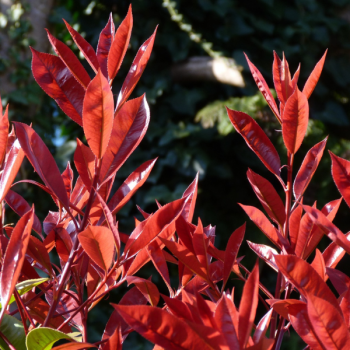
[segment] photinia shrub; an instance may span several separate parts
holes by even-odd
[[[119,169],[143,139],[150,120],[150,113],[145,95],[129,99],[149,60],[155,38],[155,33],[140,47],[115,102],[111,88],[129,44],[133,20],[130,6],[127,16],[116,30],[111,16],[101,33],[96,51],[66,22],[67,29],[94,72],[92,79],[70,49],[48,32],[48,38],[57,56],[33,50],[32,68],[34,77],[43,90],[55,100],[64,113],[83,128],[87,143],[78,139],[74,159],[77,180],[69,162],[61,174],[47,147],[31,126],[14,121],[9,133],[8,106],[3,111],[0,103],[0,217],[0,285],[0,348],[8,350],[77,349],[97,348],[103,350],[120,349],[129,333],[135,331],[156,345],[153,349],[244,349],[259,350],[280,349],[284,334],[292,326],[310,349],[350,349],[350,278],[336,269],[337,264],[350,249],[349,234],[345,235],[332,223],[341,202],[341,198],[326,204],[321,210],[303,203],[303,196],[321,160],[328,139],[322,140],[309,150],[293,178],[294,158],[302,143],[308,126],[309,112],[308,101],[319,79],[325,60],[326,53],[317,64],[302,90],[298,88],[299,67],[292,79],[286,58],[274,54],[273,79],[279,102],[278,106],[260,72],[247,58],[254,80],[280,124],[287,154],[286,177],[281,175],[280,157],[269,138],[255,121],[245,113],[228,109],[228,115],[234,127],[270,172],[276,176],[285,194],[284,200],[268,180],[248,168],[247,177],[266,214],[259,209],[245,204],[240,204],[247,215],[269,239],[273,246],[247,242],[258,258],[252,272],[245,268],[238,254],[246,229],[245,224],[233,231],[224,251],[215,248],[215,227],[192,223],[197,196],[198,175],[179,199],[164,205],[158,204],[157,212],[147,213],[139,208],[143,221],[135,220],[135,228],[129,235],[119,231],[116,215],[148,177],[157,159],[148,160],[134,171],[113,194],[112,187]],[[49,212],[42,224],[34,210],[16,190],[15,178],[25,156],[41,179],[42,184],[29,179],[20,180],[39,187],[50,195],[58,210]],[[89,343],[87,321],[91,310],[112,291],[124,285],[130,286],[118,304],[111,303],[112,312],[99,343]],[[332,176],[345,202],[350,206],[350,162],[331,153]],[[145,264],[153,264],[170,293],[163,295],[151,280],[136,276]],[[259,258],[267,263],[277,275],[275,291],[269,291],[259,280]],[[234,301],[234,291],[226,288],[232,273],[245,284],[237,306]],[[6,210],[12,210],[21,217],[16,224],[6,223]],[[316,247],[325,234],[332,241],[322,254]],[[178,286],[174,288],[167,264],[176,265]],[[268,309],[260,320],[255,319],[259,302]],[[60,264],[55,264],[50,253],[55,252]],[[327,284],[328,278],[334,286],[336,296]],[[311,265],[307,260],[316,248]]]

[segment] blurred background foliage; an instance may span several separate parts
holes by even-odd
[[[54,0],[47,19],[47,25],[51,32],[78,53],[63,23],[63,17],[96,48],[99,33],[104,26],[111,11],[117,26],[124,17],[131,1],[133,7],[134,23],[130,48],[114,84],[114,91],[117,95],[138,48],[152,33],[158,23],[159,27],[152,56],[133,96],[138,96],[145,92],[151,108],[151,124],[143,142],[118,173],[116,186],[122,182],[135,168],[148,159],[160,157],[148,181],[135,197],[118,215],[122,229],[129,234],[133,228],[133,216],[140,218],[135,203],[148,212],[156,210],[155,198],[162,204],[180,197],[199,171],[199,192],[195,217],[200,216],[205,225],[211,224],[217,227],[217,245],[223,248],[230,234],[247,219],[236,202],[259,206],[245,175],[248,166],[270,180],[283,195],[279,183],[264,168],[257,158],[234,131],[225,112],[225,106],[246,112],[254,117],[272,139],[285,163],[285,153],[278,124],[258,91],[243,56],[244,51],[262,73],[272,89],[272,51],[286,55],[293,73],[301,61],[300,89],[325,50],[329,50],[321,79],[310,100],[310,124],[304,144],[296,156],[296,170],[309,148],[329,135],[328,149],[350,160],[350,0],[295,0],[291,1],[261,0],[250,1],[220,0],[171,1],[165,0],[106,0],[102,1],[80,0]],[[11,88],[2,94],[4,104],[10,103],[11,119],[32,123],[37,132],[43,137],[55,156],[62,169],[67,160],[72,160],[76,137],[83,138],[82,130],[61,112],[55,103],[43,93],[31,77],[29,45],[37,46],[37,39],[31,36],[32,18],[26,18],[26,12],[30,12],[31,1],[10,1],[11,5],[4,10],[7,0],[1,0],[0,31],[12,43],[6,56],[0,57],[0,91],[8,84]],[[174,65],[199,56],[215,57],[220,56],[234,59],[235,64],[243,69],[245,87],[237,87],[218,82],[185,80],[178,84],[171,73]],[[311,205],[317,199],[319,207],[340,196],[331,178],[329,154],[325,153],[324,157],[306,194],[304,202]],[[42,218],[53,205],[48,196],[28,186],[24,194],[31,200],[40,200],[42,205],[35,204]],[[265,238],[248,222],[246,238],[255,242],[266,243]],[[348,208],[343,204],[335,223],[347,232]],[[275,286],[268,267],[262,267],[262,281],[268,286]],[[244,243],[241,253],[247,256],[243,261],[250,268],[255,260]],[[300,348],[292,336],[287,349]],[[131,338],[132,349],[137,349],[139,338]],[[22,169],[22,177],[32,171],[29,166]],[[97,325],[93,339],[101,331]],[[99,313],[96,317],[108,317]]]

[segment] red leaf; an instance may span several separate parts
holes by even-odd
[[[325,262],[325,266],[328,267],[335,268],[339,262],[343,257],[345,254],[345,252],[343,248],[339,247],[336,243],[332,242],[325,250],[322,254]],[[346,234],[346,238],[349,240],[350,235],[350,231]]]
[[[150,119],[150,114],[148,105],[144,95],[140,97],[129,101],[125,103],[125,104],[117,114],[114,119],[110,142],[102,162],[100,179],[102,180],[110,177],[118,171],[118,170],[136,148],[142,140],[147,130]]]
[[[74,177],[73,170],[72,172],[71,166],[69,161],[68,160],[66,168],[61,175],[65,186],[68,198],[70,198],[72,190],[72,185]]]
[[[339,294],[340,295],[341,295],[347,291],[350,287],[350,279],[347,275],[340,271],[327,267],[326,271],[333,285]]]
[[[259,284],[259,266],[258,259],[253,270],[249,276],[244,286],[240,303],[239,312],[239,318],[238,337],[241,348],[245,347],[250,336],[253,325],[258,304]]]
[[[133,172],[129,176],[123,183],[115,193],[112,197],[108,204],[108,208],[109,208],[112,214],[116,214],[130,199],[139,188],[144,184],[153,168],[157,158],[156,159],[150,160],[144,163]]]
[[[325,262],[321,253],[318,249],[316,249],[316,253],[313,261],[311,264],[311,265],[321,277],[325,282],[325,275],[326,271]]]
[[[247,177],[254,191],[265,210],[271,219],[274,220],[282,229],[284,224],[286,215],[284,205],[280,197],[270,182],[264,178],[259,175],[255,173],[249,168],[247,172]]]
[[[278,269],[275,260],[275,255],[276,255],[280,254],[276,250],[266,245],[253,243],[247,240],[247,242],[250,248],[262,259],[272,268],[278,273]]]
[[[184,192],[182,196],[182,198],[189,196],[191,196],[191,200],[187,201],[185,206],[181,215],[186,221],[191,222],[192,222],[195,206],[197,197],[198,187],[198,177],[199,175],[198,172],[194,180]]]
[[[185,247],[177,243],[159,238],[165,246],[169,249],[172,254],[188,268],[193,272],[206,281],[208,281],[208,278],[206,269],[200,264],[195,255],[191,252]]]
[[[222,291],[224,291],[227,282],[232,270],[233,266],[235,263],[238,252],[239,249],[242,243],[244,237],[246,226],[245,222],[244,224],[233,232],[230,237],[226,247],[225,254],[224,265],[223,282]]]
[[[115,246],[116,246],[118,257],[119,259],[121,241],[120,243],[120,236],[118,228],[118,223],[115,223],[115,221],[112,214],[109,209],[107,205],[104,201],[103,199],[97,191],[96,195],[100,202],[109,228],[113,234]]]
[[[226,108],[231,122],[235,128],[238,133],[242,135],[245,140],[247,144],[260,159],[266,167],[270,171],[277,176],[279,176],[281,167],[279,155],[268,137],[254,119],[251,118],[248,114],[241,112],[236,111]]]
[[[97,74],[99,68],[100,68],[98,60],[95,52],[92,46],[76,31],[63,19],[67,28],[75,43],[88,62],[95,72]]]
[[[314,89],[315,88],[321,74],[324,64],[326,56],[328,49],[327,49],[324,54],[320,60],[316,65],[314,69],[307,80],[303,89],[303,92],[308,99],[311,95]]]
[[[112,232],[107,228],[105,227],[89,226],[88,228],[78,234],[79,240],[82,246],[85,251],[94,262],[101,268],[106,271],[108,270],[113,260],[114,252],[114,244],[110,244],[115,241],[114,240]]]
[[[88,343],[81,342],[75,343],[77,342],[70,342],[72,343],[67,343],[53,348],[51,349],[58,350],[81,350],[87,348],[96,348],[96,345]]]
[[[106,25],[100,34],[96,52],[98,61],[101,69],[102,74],[108,79],[107,65],[107,61],[109,57],[109,53],[114,39],[115,32],[115,28],[113,20],[112,13],[111,13],[109,17],[109,19]]]
[[[86,146],[77,138],[77,145],[76,150],[74,154],[74,163],[80,177],[86,187],[88,191],[90,191],[95,172],[95,157],[90,148]]]
[[[142,278],[131,276],[127,276],[126,278],[128,285],[132,284],[136,284],[135,285],[148,301],[152,306],[157,306],[160,296],[158,289],[155,284],[148,280]]]
[[[8,104],[7,106],[4,114],[2,116],[2,111],[0,111],[0,164],[2,164],[5,156],[6,154],[6,150],[7,146],[9,129],[8,110]],[[1,103],[1,98],[0,100],[0,105]]]
[[[301,338],[306,343],[314,350],[325,350],[325,349],[315,333],[307,313],[307,306],[304,302],[303,304],[299,303],[300,304],[291,305],[288,309],[289,314],[289,318],[293,327]]]
[[[99,70],[98,72],[87,88],[83,105],[83,126],[85,135],[90,148],[97,158],[102,158],[107,148],[112,131],[114,108],[113,95],[107,80]]]
[[[156,237],[164,230],[175,221],[182,211],[187,198],[183,198],[167,204],[157,211],[153,216],[148,218],[146,224],[137,237],[129,238],[124,250],[125,255],[130,258],[138,252],[143,248]]]
[[[264,338],[266,333],[271,319],[272,313],[272,309],[269,310],[271,311],[269,311],[262,317],[257,326],[254,333],[253,340],[254,343],[258,343],[260,341]]]
[[[162,250],[159,245],[157,241],[154,240],[154,241],[150,243],[147,247],[147,252],[159,274],[160,274],[163,279],[169,290],[170,295],[172,295],[173,291],[171,286],[169,273],[165,258]]]
[[[277,232],[277,230],[260,210],[254,207],[250,206],[243,205],[239,203],[238,203],[246,213],[249,217],[255,224],[266,236],[268,238],[278,247],[280,247],[281,246]]]
[[[112,305],[132,328],[148,340],[169,350],[173,350],[186,349],[190,350],[194,349],[209,350],[213,350],[212,346],[208,344],[208,337],[215,341],[212,337],[218,334],[206,326],[207,334],[199,334],[191,328],[188,324],[164,310],[155,307],[145,306],[123,306],[112,304]],[[218,343],[216,349],[220,349],[220,343]]]
[[[335,183],[339,191],[343,197],[348,206],[350,207],[350,161],[346,160],[335,155],[330,151],[329,151],[332,161],[332,176]]]
[[[116,109],[116,113],[118,112],[129,97],[134,89],[142,74],[146,66],[151,54],[154,42],[157,29],[157,27],[154,32],[149,39],[146,40],[139,49],[136,55],[132,64],[125,80],[124,81],[118,97]]]
[[[239,319],[238,313],[234,305],[232,300],[224,293],[218,302],[217,307],[215,313],[215,318],[216,322],[226,341],[229,346],[230,350],[241,349],[238,341],[236,329],[238,324],[238,317]]]
[[[293,94],[294,90],[292,83],[289,67],[288,63],[283,52],[283,57],[282,62],[274,50],[273,74],[273,79],[277,95],[281,103],[285,106],[289,97]],[[284,123],[284,116],[282,116],[282,120]]]
[[[85,91],[59,57],[49,54],[39,52],[32,48],[31,48],[33,57],[32,64],[32,69],[33,75],[36,81],[45,92],[56,101],[65,114],[78,124],[82,126],[82,108]]]
[[[102,350],[122,350],[122,344],[123,340],[121,330],[121,326],[118,326],[115,330],[113,334],[110,336],[108,340],[102,348]]]
[[[276,262],[280,271],[298,290],[303,296],[307,298],[311,295],[319,297],[330,302],[335,305],[338,305],[336,298],[327,285],[320,276],[308,263],[301,259],[291,255],[280,255],[275,257]],[[341,309],[338,307],[339,313]]]
[[[86,91],[86,89],[91,80],[88,74],[78,58],[75,55],[69,47],[62,42],[56,38],[46,29],[50,42],[55,52],[61,59],[66,66],[70,71],[75,78],[83,87]]]
[[[308,151],[298,172],[295,178],[293,188],[294,193],[294,197],[297,199],[301,197],[308,186],[318,166],[323,154],[326,144],[328,137],[326,137],[323,141],[319,142]]]
[[[253,77],[258,87],[272,111],[280,122],[281,122],[281,120],[277,106],[274,97],[273,97],[265,80],[259,71],[251,62],[248,58],[246,54],[245,55],[246,59]]]
[[[15,192],[11,190],[9,190],[9,191],[5,198],[6,203],[10,206],[12,210],[18,214],[21,217],[26,213],[31,210],[30,206],[24,198]],[[41,235],[42,229],[40,221],[36,215],[35,213],[34,215],[34,219],[32,229],[38,233],[40,235]]]
[[[338,309],[327,300],[318,297],[311,294],[308,298],[307,309],[309,318],[316,335],[319,339],[321,344],[328,350],[333,349],[341,350],[350,348],[350,337],[348,329],[341,314]]]
[[[295,248],[298,242],[299,238],[301,219],[301,217],[303,209],[301,205],[298,205],[294,210],[290,216],[289,224],[289,228],[290,244],[292,249],[295,250]]]
[[[282,133],[284,142],[287,149],[291,154],[295,154],[299,148],[304,138],[307,129],[309,116],[309,110],[308,101],[305,95],[296,88],[295,90],[286,103],[283,114]]]
[[[305,205],[303,205],[304,210],[307,212],[312,220],[322,231],[325,234],[333,241],[344,249],[350,254],[350,243],[342,232],[320,211],[315,208],[310,207]]]
[[[35,237],[31,236],[28,244],[27,251],[27,255],[31,257],[34,261],[36,261],[35,267],[36,267],[40,269],[52,277],[54,276],[54,273],[51,264],[49,255],[43,243]]]
[[[2,201],[6,196],[19,170],[21,165],[24,158],[24,152],[18,140],[16,140],[13,144],[10,150],[5,163],[2,175],[0,181],[0,201]]]
[[[66,208],[69,208],[69,202],[64,184],[58,167],[53,157],[45,144],[35,131],[29,126],[25,124],[17,122],[14,122],[17,136],[21,146],[26,156],[34,168],[45,184]]]
[[[132,30],[133,22],[131,4],[130,4],[127,15],[118,28],[115,34],[115,38],[112,43],[108,56],[108,62],[107,60],[108,68],[108,75],[111,81],[113,80],[117,74],[119,70],[130,42],[131,30]]]
[[[30,237],[34,216],[34,208],[21,217],[17,224],[12,232],[3,260],[0,278],[0,285],[1,283],[0,293],[1,307],[0,322],[2,318],[17,282],[20,275]]]
[[[311,231],[310,238],[307,243],[307,245],[304,255],[303,253],[303,257],[307,258],[313,251],[322,238],[324,234],[322,228],[321,228],[316,225],[315,224]],[[333,221],[337,213],[342,200],[342,198],[340,198],[340,199],[332,201],[327,204],[322,208],[321,212],[326,215],[329,221]],[[309,218],[309,220],[311,220],[312,221],[313,220]]]

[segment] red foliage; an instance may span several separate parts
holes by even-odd
[[[245,234],[245,224],[235,230],[229,239],[225,252],[214,247],[215,227],[192,223],[198,188],[198,176],[180,198],[162,206],[158,202],[158,210],[150,214],[140,210],[144,218],[129,235],[119,231],[115,215],[147,179],[156,161],[150,160],[141,165],[128,177],[113,195],[111,189],[118,170],[143,139],[150,120],[149,108],[145,96],[128,100],[143,72],[150,57],[156,32],[140,47],[115,102],[113,98],[112,83],[122,63],[130,39],[133,20],[130,6],[127,17],[115,31],[112,15],[101,33],[96,51],[66,22],[67,27],[74,41],[93,69],[95,76],[91,79],[80,62],[68,47],[48,33],[49,39],[57,56],[38,52],[33,49],[33,75],[44,91],[56,101],[64,113],[83,128],[88,145],[78,140],[73,162],[80,177],[74,183],[71,165],[61,174],[49,150],[31,126],[15,122],[15,135],[9,132],[8,107],[0,116],[1,205],[0,209],[1,319],[10,312],[8,306],[14,296],[19,314],[29,341],[34,331],[52,328],[68,333],[74,330],[82,334],[82,344],[67,336],[71,342],[55,349],[75,349],[98,347],[102,350],[120,349],[130,331],[136,331],[156,345],[154,349],[247,349],[258,350],[279,349],[285,332],[291,325],[311,349],[350,349],[350,287],[350,278],[334,269],[346,252],[350,253],[349,235],[344,235],[332,222],[340,204],[340,199],[327,204],[322,210],[303,204],[303,196],[321,160],[327,139],[316,144],[307,154],[293,182],[294,155],[298,151],[306,133],[309,115],[308,100],[320,76],[325,59],[324,55],[311,74],[302,91],[297,86],[300,66],[292,79],[287,60],[274,54],[273,79],[279,102],[279,108],[260,72],[247,58],[254,79],[281,126],[288,158],[286,180],[282,179],[280,156],[265,132],[248,114],[228,109],[228,115],[234,127],[262,162],[278,179],[285,193],[284,203],[270,182],[249,169],[247,177],[267,216],[257,208],[241,204],[242,209],[276,247],[248,242],[250,248],[278,274],[274,296],[259,280],[259,263],[250,273],[241,263],[238,253]],[[43,224],[45,235],[32,207],[17,193],[10,189],[25,155],[43,182],[26,181],[37,185],[51,196],[57,206],[57,211],[49,213]],[[98,344],[88,344],[86,321],[89,313],[111,290],[119,287],[126,282],[131,287],[118,304],[111,304],[114,309],[101,340]],[[350,162],[331,154],[333,178],[346,203],[350,205]],[[151,280],[134,276],[140,268],[149,262],[153,264],[169,290],[169,296],[161,295],[157,287]],[[233,291],[224,290],[232,272],[245,283],[238,308],[234,302]],[[22,294],[15,288],[17,283],[39,278],[36,268],[49,277],[41,284]],[[5,224],[3,200],[21,217],[14,228]],[[322,254],[318,249],[311,265],[306,261],[324,234],[333,241]],[[178,266],[178,287],[174,289],[170,279],[168,262]],[[259,298],[269,310],[260,321],[255,322]],[[61,266],[56,266],[50,259],[50,250],[56,250]],[[336,297],[326,283],[328,276],[340,295]],[[300,294],[300,299],[290,299],[293,290]],[[14,348],[4,334],[0,333],[7,346]],[[296,202],[292,206],[293,189]],[[31,235],[32,228],[38,236]]]

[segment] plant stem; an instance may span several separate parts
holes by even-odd
[[[43,328],[47,326],[51,318],[55,312],[60,298],[62,293],[65,286],[65,283],[71,271],[70,271],[75,257],[78,250],[79,244],[78,236],[76,235],[74,239],[73,247],[71,251],[67,262],[64,267],[59,284],[57,288],[56,294],[51,305],[47,316],[43,324]],[[95,197],[95,193],[94,188],[96,188],[98,183],[101,165],[101,160],[96,158],[95,167],[95,174],[90,192],[89,200],[88,201],[84,215],[84,217],[79,230],[80,232],[84,230],[85,227],[88,222],[88,219],[93,202]]]

